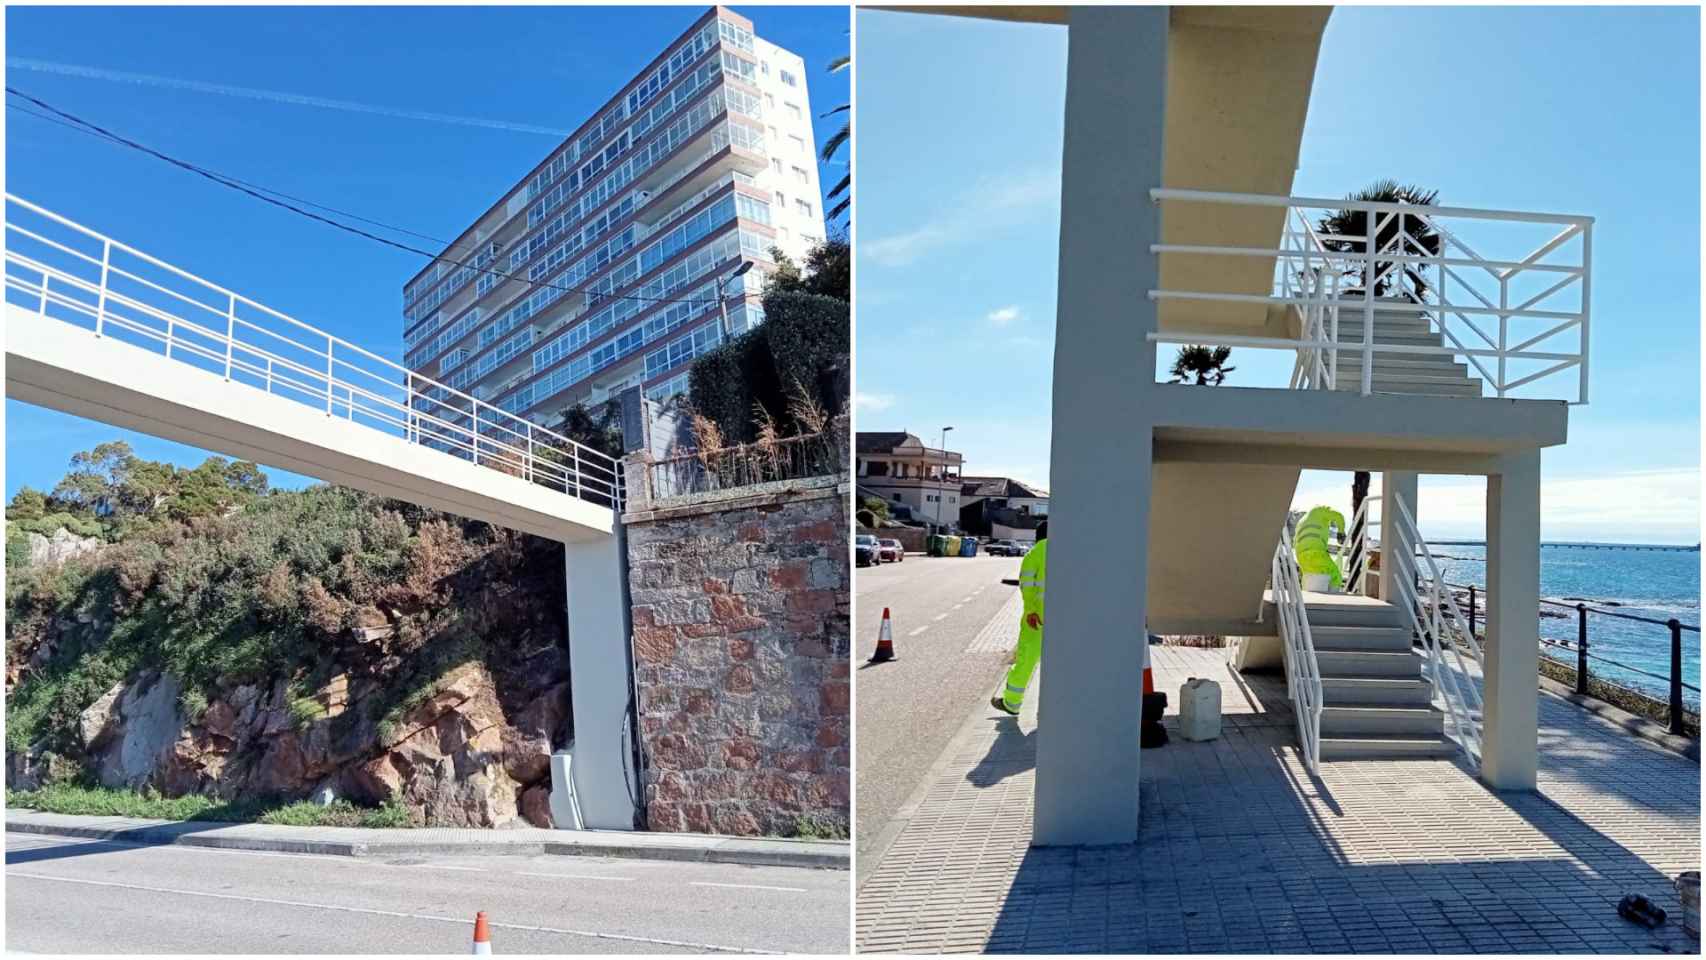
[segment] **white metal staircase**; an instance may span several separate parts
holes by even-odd
[[[1406,571],[1420,561],[1431,575],[1419,586],[1409,574],[1393,578],[1395,596],[1388,602],[1363,596],[1368,565],[1353,572],[1347,595],[1303,593],[1288,522],[1273,557],[1271,604],[1264,606],[1263,618],[1277,624],[1283,647],[1290,692],[1306,762],[1313,772],[1320,760],[1412,758],[1450,756],[1461,750],[1471,764],[1479,763],[1482,719],[1481,696],[1475,676],[1484,665],[1481,650],[1449,591],[1444,589],[1433,557],[1417,533],[1407,506],[1395,495],[1379,517],[1370,514],[1386,497],[1367,497],[1351,527],[1362,532],[1355,554],[1368,557],[1370,530],[1382,530],[1382,562],[1401,564]]]
[[[1399,309],[1384,308],[1378,299],[1373,319],[1372,392],[1435,396],[1478,397],[1482,395],[1482,379],[1469,376],[1468,365],[1458,361],[1446,347],[1445,336],[1427,315]],[[1338,323],[1341,342],[1349,341],[1357,346],[1342,346],[1337,352],[1337,375],[1333,388],[1344,391],[1358,391],[1362,380],[1363,352],[1361,348],[1364,320],[1362,310],[1345,310]],[[1436,352],[1393,353],[1377,349],[1392,346],[1433,348]]]
[[[1444,737],[1444,714],[1433,705],[1433,688],[1424,676],[1425,660],[1415,652],[1402,612],[1394,605],[1376,602],[1340,603],[1312,599],[1307,605],[1322,688],[1319,755],[1326,760],[1438,756],[1454,754],[1458,747]]]

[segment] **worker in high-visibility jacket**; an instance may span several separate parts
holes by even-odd
[[[1023,558],[1019,579],[1023,608],[1018,644],[1014,662],[1006,678],[1004,688],[991,698],[991,706],[1009,715],[1018,715],[1023,702],[1025,694],[1040,660],[1044,625],[1044,608],[1047,555],[1047,521],[1042,521],[1037,530],[1035,544]]]

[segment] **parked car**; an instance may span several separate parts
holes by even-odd
[[[1010,539],[999,539],[989,541],[982,546],[986,554],[999,556],[1023,556],[1027,551],[1026,547]]]
[[[904,548],[900,541],[893,539],[879,539],[879,557],[882,562],[900,562],[904,560]]]
[[[877,539],[870,535],[856,535],[856,565],[860,567],[878,565],[882,562],[881,549]]]

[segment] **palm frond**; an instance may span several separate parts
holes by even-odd
[[[820,152],[821,159],[826,162],[831,161],[841,147],[847,143],[850,138],[850,125],[845,125],[825,141]]]

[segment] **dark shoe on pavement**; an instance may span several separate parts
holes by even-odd
[[[990,703],[993,708],[1009,716],[1018,716],[1019,710],[1009,708],[1006,704],[1002,696],[996,695],[991,698]]]

